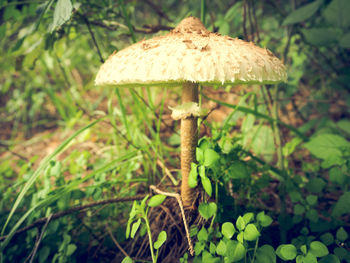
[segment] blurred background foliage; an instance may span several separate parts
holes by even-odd
[[[263,209],[269,208],[276,218],[279,212],[276,206],[259,206],[253,196],[269,184],[275,195],[293,195],[280,199],[287,204],[287,212],[299,218],[289,224],[289,229],[303,217],[311,219],[314,214],[298,195],[316,194],[326,203],[318,205],[319,213],[327,216],[342,217],[350,212],[349,204],[345,197],[349,195],[350,141],[350,0],[286,0],[282,1],[234,0],[207,1],[206,6],[201,6],[201,1],[149,0],[88,1],[82,0],[14,1],[2,0],[0,4],[0,195],[0,219],[3,235],[18,228],[15,224],[23,218],[28,226],[37,219],[79,204],[108,198],[130,196],[147,192],[147,184],[164,181],[163,173],[169,166],[171,183],[177,186],[178,149],[179,143],[178,124],[171,121],[168,107],[179,102],[179,90],[145,89],[116,90],[93,86],[96,72],[109,55],[137,41],[167,32],[189,15],[200,17],[209,30],[251,41],[270,50],[285,63],[288,73],[288,83],[273,87],[224,88],[235,97],[222,95],[223,89],[213,91],[203,86],[203,103],[216,102],[220,117],[205,120],[202,135],[213,136],[223,152],[238,151],[251,160],[241,168],[242,174],[232,179],[242,179],[233,189],[243,200],[241,204]],[[107,219],[116,232],[119,241],[124,241],[124,229],[130,204],[119,203],[58,220],[49,224],[45,238],[38,252],[33,253],[32,245],[38,236],[34,228],[23,236],[16,237],[5,250],[5,262],[20,262],[34,254],[38,261],[78,262],[98,257],[103,262],[114,258],[114,245],[105,230]],[[272,188],[276,180],[276,168],[289,178],[283,189]],[[249,174],[262,174],[271,179],[250,183]],[[338,258],[350,261],[345,248],[338,245]],[[72,138],[63,146],[71,148],[66,151],[56,148],[67,138]],[[326,229],[324,233],[344,224],[344,219]],[[91,127],[87,124],[101,117],[105,118]],[[39,162],[47,155],[51,156],[45,164]],[[13,218],[6,223],[10,211],[14,211]],[[22,216],[30,208],[34,208],[30,215]],[[31,181],[34,174],[41,179]],[[270,196],[260,196],[265,202]],[[17,193],[24,193],[18,200]],[[335,208],[327,214],[329,207]],[[277,126],[273,119],[279,119]]]

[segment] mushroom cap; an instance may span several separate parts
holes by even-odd
[[[261,48],[252,43],[211,32],[207,30],[199,19],[194,17],[187,17],[174,30],[163,36],[158,36],[148,40],[143,40],[111,55],[101,67],[96,77],[95,84],[100,85],[134,86],[138,85],[143,86],[147,85],[152,86],[177,86],[185,81],[194,82],[206,85],[229,85],[241,83],[264,83],[268,84],[286,81],[287,77],[285,67],[281,61],[265,48]]]

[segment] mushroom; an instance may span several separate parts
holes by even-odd
[[[286,81],[287,76],[284,64],[268,50],[236,38],[232,38],[208,31],[199,19],[195,17],[188,17],[181,21],[179,25],[169,33],[163,36],[158,36],[148,40],[143,40],[111,55],[101,67],[96,77],[95,84],[100,85],[114,85],[120,87],[149,86],[160,86],[164,87],[175,86],[182,86],[182,107],[175,108],[172,115],[176,119],[181,119],[181,170],[182,176],[181,195],[184,207],[191,207],[195,201],[196,189],[189,188],[188,179],[192,162],[196,162],[195,151],[198,139],[197,124],[197,119],[201,113],[198,103],[198,85],[219,86],[247,83],[271,84]]]

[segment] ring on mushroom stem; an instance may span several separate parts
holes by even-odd
[[[194,103],[198,103],[198,85],[221,86],[248,83],[272,84],[288,80],[284,64],[268,50],[236,38],[232,38],[208,31],[199,19],[194,17],[188,17],[181,21],[177,27],[169,33],[163,36],[158,36],[148,40],[143,40],[111,55],[101,67],[94,82],[98,85],[112,85],[121,87],[148,86],[183,86],[182,101],[184,105],[181,120],[181,171],[182,175],[181,196],[184,206],[189,207],[194,203],[197,189],[188,187],[188,177],[191,167],[191,162],[196,162],[195,149],[197,145],[197,110]],[[185,103],[189,108],[187,113]]]

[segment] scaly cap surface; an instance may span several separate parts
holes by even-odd
[[[168,34],[141,41],[111,55],[101,67],[96,77],[95,84],[100,85],[109,85],[126,86],[131,85],[168,86],[179,85],[183,82],[187,81],[210,85],[227,85],[241,83],[275,83],[287,80],[284,64],[268,50],[257,46],[252,43],[211,32],[207,30],[199,19],[194,17],[187,17],[177,27]]]

